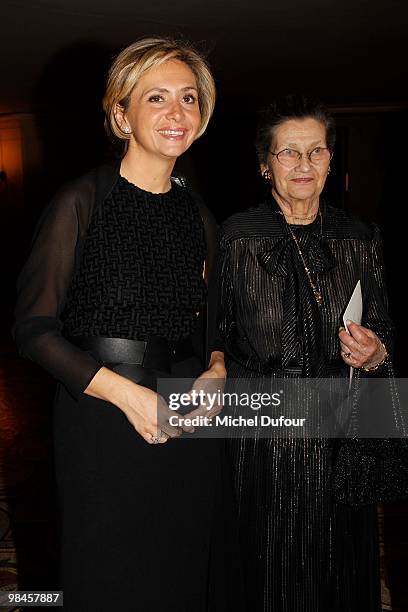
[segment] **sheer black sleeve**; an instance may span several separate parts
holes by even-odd
[[[213,331],[211,344],[212,350],[225,352],[226,341],[231,329],[234,324],[234,306],[232,282],[232,275],[230,269],[230,259],[228,247],[224,230],[221,227],[218,248],[210,284],[212,311],[212,327]]]
[[[82,351],[66,340],[61,333],[63,325],[61,318],[65,299],[79,254],[80,238],[85,232],[91,206],[90,188],[80,190],[74,184],[61,190],[41,216],[35,232],[29,257],[20,274],[17,282],[18,298],[15,312],[16,322],[13,328],[13,335],[20,354],[39,364],[59,381],[64,384],[73,396],[77,397],[82,393],[101,366],[91,355]]]
[[[215,328],[216,308],[216,288],[215,279],[217,275],[218,231],[218,225],[213,215],[204,202],[199,194],[188,187],[188,189],[199,210],[204,227],[206,245],[205,274],[205,280],[207,284],[207,302],[205,320],[201,320],[205,330],[204,339],[205,348],[203,354],[205,363],[208,363],[212,350],[218,350],[213,348]],[[186,186],[184,179],[180,184]]]
[[[204,226],[206,245],[206,283],[212,274],[215,263],[218,246],[218,225],[213,215],[202,199],[196,192],[189,189],[190,192],[199,210]]]

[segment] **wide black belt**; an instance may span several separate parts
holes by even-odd
[[[185,360],[194,356],[194,351],[191,336],[176,342],[171,342],[161,337],[149,337],[147,341],[143,341],[121,338],[114,338],[95,336],[74,336],[67,339],[83,350],[88,351],[99,361],[116,371],[120,370],[114,366],[123,365],[138,365],[144,368],[157,370],[163,372],[170,373],[172,364]]]

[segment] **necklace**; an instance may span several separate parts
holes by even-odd
[[[299,217],[292,215],[285,214],[284,212],[280,210],[280,211],[277,212],[286,218],[287,216],[296,220],[311,220],[315,218],[317,216],[318,212],[318,211],[309,216],[305,217]]]
[[[305,261],[304,256],[300,248],[299,242],[295,234],[289,224],[287,223],[288,229],[295,243],[305,271],[307,276],[315,298],[318,305],[321,306],[323,301],[322,296],[315,283],[313,282],[310,271]],[[322,231],[322,215],[320,209],[318,211],[320,217],[321,229]]]

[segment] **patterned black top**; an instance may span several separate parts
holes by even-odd
[[[202,273],[205,257],[206,275],[211,275],[216,250],[217,228],[213,217],[197,194],[192,195],[189,189],[174,184],[168,194],[152,194],[137,188],[120,177],[120,161],[94,169],[62,186],[40,217],[35,231],[30,254],[18,278],[18,298],[15,311],[16,321],[12,331],[20,354],[36,362],[66,387],[75,398],[79,398],[102,365],[98,360],[69,341],[69,336],[91,334],[142,339],[152,334],[176,340],[191,334],[197,313],[203,304],[206,291]]]
[[[197,315],[204,303],[206,290],[202,274],[206,248],[203,223],[196,205],[186,190],[174,184],[167,194],[153,194],[139,188],[120,177],[110,195],[94,212],[82,253],[82,262],[73,279],[62,318],[64,322],[64,333],[69,336],[88,335],[142,339],[153,335],[176,341],[193,333]]]

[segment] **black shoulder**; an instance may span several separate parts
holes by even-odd
[[[198,208],[204,223],[205,224],[212,228],[212,230],[216,232],[218,229],[218,225],[213,214],[207,206],[205,202],[201,196],[195,191],[189,190],[191,196]]]
[[[244,238],[250,238],[258,236],[273,236],[280,232],[281,221],[279,217],[271,208],[266,201],[249,208],[245,211],[235,214],[230,217],[222,224],[221,229],[222,237],[226,242],[237,239]]]
[[[59,196],[87,195],[94,194],[97,200],[105,199],[113,188],[118,179],[120,163],[118,160],[113,162],[104,164],[94,168],[82,175],[65,183],[59,190],[56,195]]]
[[[108,194],[116,182],[119,175],[117,163],[100,166],[91,170],[79,177],[70,180],[63,184],[57,191],[48,204],[43,210],[38,220],[34,236],[44,224],[67,223],[70,219],[72,223],[76,223],[81,233],[86,232],[88,226],[96,203],[103,200]]]
[[[324,229],[324,233],[327,238],[359,239],[368,241],[372,240],[379,232],[378,227],[372,222],[367,222],[344,210],[325,204],[323,207]]]
[[[109,195],[117,181],[119,176],[119,168],[120,162],[116,161],[93,168],[82,175],[63,184],[56,193],[52,199],[51,206],[57,209],[75,209],[76,213],[80,220],[80,225],[86,229],[95,205],[101,202]]]
[[[54,197],[53,200],[70,200],[78,198],[82,194],[92,193],[95,189],[96,178],[95,173],[95,169],[79,177],[70,180],[65,183],[59,188]]]
[[[222,224],[221,233],[223,243],[227,243],[237,239],[260,237],[276,237],[282,234],[282,218],[267,200],[244,211],[231,216]],[[374,223],[364,221],[341,209],[322,203],[323,233],[326,238],[345,239],[357,239],[370,241],[378,235],[378,229]]]

